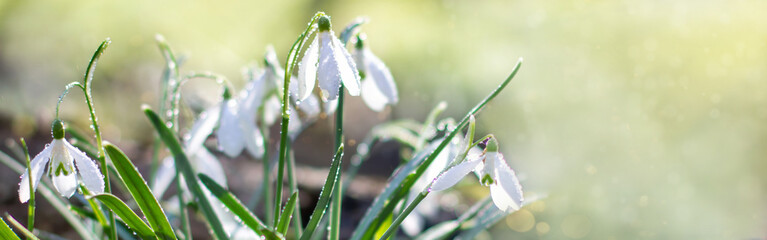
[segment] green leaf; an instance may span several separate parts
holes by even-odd
[[[160,137],[171,152],[173,156],[178,172],[182,173],[191,193],[197,200],[204,216],[217,239],[228,239],[228,235],[225,231],[220,220],[219,220],[208,199],[205,195],[198,181],[198,178],[194,171],[190,162],[185,154],[176,134],[166,126],[159,116],[147,106],[143,106],[143,111],[153,126],[157,131]]]
[[[408,190],[413,186],[418,178],[422,176],[425,171],[438,155],[449,143],[456,134],[460,132],[468,123],[471,116],[476,114],[482,109],[504,89],[511,81],[515,76],[521,67],[522,59],[520,58],[509,76],[496,88],[487,96],[470,110],[453,130],[445,136],[439,145],[432,151],[428,151],[428,157],[422,161],[410,160],[406,166],[410,166],[412,162],[417,162],[417,169],[412,173],[414,177],[405,180],[403,176],[401,180],[396,177],[392,180],[382,194],[377,197],[372,207],[368,210],[361,223],[355,230],[351,239],[356,240],[360,239],[365,236],[375,219],[380,219],[379,215],[383,205],[396,204],[401,200],[401,196],[396,196],[389,200],[393,192],[397,192],[397,189]],[[395,174],[404,175],[408,175],[413,169],[401,169]],[[390,205],[385,209],[394,209]],[[390,187],[395,189],[389,189]]]
[[[129,227],[123,221],[119,219],[115,219],[118,237],[122,239],[136,239],[136,236],[133,235],[133,231],[129,229]],[[90,210],[87,210],[77,206],[71,205],[73,206],[69,206],[70,210],[76,214],[81,216],[85,218],[88,218],[92,220],[98,220],[96,215]]]
[[[277,231],[282,234],[285,235],[289,226],[291,217],[293,212],[295,208],[296,203],[298,194],[298,192],[294,192],[289,199],[287,204],[286,205],[283,209],[280,217],[278,223]]]
[[[309,240],[313,234],[329,205],[331,194],[339,175],[344,146],[342,143],[335,154],[329,170],[328,176],[321,191],[319,199],[311,216],[308,224],[300,239],[303,240]]]
[[[103,194],[99,194],[92,197],[98,200],[110,209],[116,214],[134,231],[142,238],[145,239],[155,238],[155,234],[151,228],[121,200],[112,194],[105,193]]]
[[[392,223],[393,219],[392,220],[393,216],[392,214],[388,214],[386,218],[384,219],[383,224],[380,225],[375,232],[374,237],[374,239],[381,239],[381,238]],[[392,238],[388,238],[386,239],[390,239]]]
[[[104,147],[105,151],[111,160],[118,172],[119,177],[127,188],[151,226],[159,239],[176,239],[174,232],[161,206],[150,190],[145,181],[134,165],[121,150],[111,144],[107,143]]]
[[[18,230],[29,239],[34,240],[40,240],[33,233],[28,230],[21,224],[15,219],[10,215],[6,212],[6,219]],[[15,240],[19,238],[14,234]],[[12,237],[8,239],[14,239],[13,237]],[[5,225],[5,223],[2,224]]]
[[[260,220],[241,203],[242,202],[230,192],[206,175],[202,174],[197,174],[200,180],[211,192],[215,196],[234,214],[247,226],[259,235],[265,236],[269,239],[281,239],[283,238],[268,229]]]
[[[0,219],[0,238],[10,240],[20,240],[20,239],[5,222],[4,220]]]
[[[410,172],[421,164],[432,152],[437,146],[432,144],[428,146],[425,150],[420,151],[414,158],[405,165],[397,169],[390,179],[391,179],[381,194],[377,196],[370,208],[369,207],[360,223],[355,230],[351,239],[361,239],[366,235],[371,237],[374,229],[370,226],[375,222],[381,222],[376,220],[381,216],[385,216],[392,213],[388,211],[384,213],[381,212],[387,202],[394,194],[398,192],[398,188],[408,177]]]
[[[452,220],[450,221],[446,221],[436,225],[430,228],[426,231],[418,235],[415,239],[418,240],[429,240],[444,239],[448,237],[457,230],[458,227],[460,226],[456,220]]]

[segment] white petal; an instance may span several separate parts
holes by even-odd
[[[375,83],[377,87],[382,94],[386,96],[387,102],[389,104],[396,104],[398,101],[398,94],[394,80],[392,75],[390,71],[386,65],[376,56],[367,48],[364,51],[364,59],[366,66],[367,72],[367,76],[371,78]]]
[[[290,117],[288,128],[288,134],[295,137],[300,132],[302,128],[302,124],[300,120],[298,112],[291,106],[289,107],[290,115],[289,119]]]
[[[496,206],[505,211],[509,211],[509,209],[518,210],[524,199],[521,185],[514,171],[509,167],[501,154],[497,154],[500,155],[495,164],[496,178],[496,183],[491,186],[491,193]],[[496,193],[493,193],[493,186],[496,186]],[[496,198],[500,198],[497,201]],[[505,209],[501,207],[507,207]]]
[[[305,52],[303,58],[299,67],[298,84],[298,91],[299,101],[304,99],[308,97],[311,93],[314,87],[317,77],[317,68],[319,59],[318,38],[319,37],[315,37]]]
[[[240,106],[239,114],[242,119],[250,121],[255,122],[258,108],[261,106],[265,93],[266,89],[266,83],[269,79],[267,75],[272,74],[271,70],[267,70],[262,74],[255,80],[247,84],[243,98],[241,99]]]
[[[226,177],[225,173],[221,164],[219,160],[211,153],[206,149],[201,149],[192,155],[197,161],[197,171],[206,175],[212,179],[217,183],[222,186],[227,187]]]
[[[388,102],[387,98],[378,88],[372,79],[368,78],[362,81],[361,92],[361,96],[364,101],[369,108],[374,111],[379,112],[383,110]]]
[[[335,100],[340,92],[338,92],[341,82],[341,78],[339,68],[340,63],[339,59],[344,61],[346,60],[342,58],[335,58],[335,50],[333,44],[333,35],[329,32],[321,32],[319,35],[319,61],[317,73],[318,86],[320,87],[323,101]]]
[[[276,120],[280,118],[281,114],[281,102],[279,98],[275,95],[268,99],[264,106],[263,114],[264,122],[267,126],[269,126],[273,125],[276,121]]]
[[[39,183],[40,179],[45,171],[45,167],[46,163],[48,163],[50,159],[51,145],[49,144],[39,153],[30,161],[30,165],[32,177],[33,188],[35,191]],[[24,203],[28,201],[30,197],[29,184],[28,170],[25,170],[21,177],[21,181],[19,187],[19,198],[21,203]]]
[[[220,117],[221,110],[220,109],[220,104],[215,106],[207,109],[199,115],[199,118],[195,122],[190,131],[185,135],[184,139],[185,145],[185,149],[191,152],[193,152],[202,147],[205,141],[215,128],[218,121]]]
[[[51,163],[50,167],[53,183],[58,192],[64,197],[71,197],[74,193],[77,187],[77,173],[73,163],[73,159],[65,144],[65,140],[61,139],[54,139],[51,144]],[[58,171],[61,167],[62,171]]]
[[[59,192],[61,196],[68,198],[73,195],[77,188],[77,179],[75,173],[69,172],[68,175],[61,174],[57,176],[54,174],[52,177],[53,184],[58,192]]]
[[[335,99],[333,100],[332,100],[324,102],[323,107],[324,113],[328,115],[333,114],[336,110],[338,106],[338,101],[339,100]]]
[[[222,111],[219,127],[216,133],[218,140],[219,149],[231,158],[236,157],[243,149],[245,147],[243,139],[243,133],[240,127],[240,121],[237,114],[237,106],[234,100],[230,99],[225,102]]]
[[[446,148],[436,157],[432,163],[426,170],[422,176],[417,180],[413,186],[413,190],[420,191],[426,187],[438,177],[441,172],[447,167],[448,157],[449,154]],[[438,140],[434,142],[442,142]]]
[[[259,128],[253,123],[246,122],[242,121],[241,124],[245,146],[248,151],[250,155],[256,158],[261,158],[264,152],[264,145],[263,136]]]
[[[330,31],[331,38],[333,42],[334,52],[334,57],[338,63],[338,67],[339,75],[342,80],[345,87],[349,92],[350,95],[354,96],[358,96],[360,93],[360,79],[358,71],[354,60],[350,54],[344,46],[336,36]]]
[[[314,119],[318,117],[320,113],[320,104],[318,98],[314,95],[310,95],[310,96],[300,103],[298,106],[299,109],[306,114],[306,118],[309,119]]]
[[[414,236],[420,233],[423,229],[424,221],[423,217],[419,214],[410,214],[406,216],[406,217],[402,222],[401,226],[403,231],[404,232],[409,236]],[[421,206],[420,204],[417,206]]]
[[[429,191],[431,192],[444,190],[451,187],[457,183],[466,175],[474,169],[482,161],[467,161],[454,166],[443,173],[438,177],[434,181]]]
[[[86,188],[91,192],[95,194],[99,194],[104,192],[104,179],[97,165],[84,153],[67,142],[65,140],[64,143],[69,150],[72,155],[79,174]]]
[[[158,200],[164,193],[173,181],[176,175],[175,162],[173,158],[169,156],[163,159],[161,164],[158,168],[151,186],[152,192],[155,196]]]

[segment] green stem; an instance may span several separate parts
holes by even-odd
[[[227,79],[224,76],[213,73],[207,72],[201,73],[192,73],[181,78],[176,84],[172,86],[172,90],[169,110],[170,116],[166,123],[170,125],[175,132],[178,132],[178,117],[180,97],[180,87],[189,80],[196,78],[201,78],[205,79],[214,80],[219,86],[223,87],[225,92],[227,92],[231,85]]]
[[[310,21],[306,29],[298,38],[289,51],[286,63],[283,85],[282,114],[280,138],[280,143],[278,169],[275,192],[274,223],[275,227],[277,224],[277,217],[281,208],[283,175],[285,164],[285,160],[287,153],[288,130],[290,113],[289,106],[289,87],[292,71],[297,64],[298,51],[303,48],[304,43],[310,32],[314,27],[315,23],[319,17],[325,14],[322,12],[318,12]]]
[[[341,180],[335,182],[335,186],[333,189],[333,202],[331,206],[331,213],[329,235],[329,240],[335,240],[339,239],[341,211],[342,201],[343,195]],[[336,150],[343,142],[343,121],[344,99],[344,87],[343,83],[339,88],[338,105],[336,111],[336,124],[335,122],[336,129],[335,144]],[[342,180],[341,174],[341,170],[338,177]]]
[[[272,193],[273,191],[271,183],[271,167],[270,163],[268,146],[269,138],[269,127],[262,127],[262,131],[265,145],[264,151],[262,159],[263,167],[263,183],[262,189],[264,193],[264,203],[265,208],[264,212],[265,216],[265,222],[268,224],[272,223],[272,210],[273,204]]]
[[[411,175],[397,188],[406,190],[412,188],[418,178],[425,172],[428,167],[445,147],[446,147],[455,135],[463,129],[468,123],[472,115],[476,115],[484,106],[498,95],[511,81],[520,69],[523,60],[520,58],[509,76],[495,89],[484,99],[468,112],[455,129],[454,129],[447,135],[445,137],[440,144],[420,165]],[[368,216],[363,217],[363,222],[358,226],[352,239],[360,239],[358,234],[364,234],[356,231],[366,231],[376,219],[381,218],[384,212],[391,212],[390,211],[381,211],[377,212],[374,221],[367,221]],[[397,204],[403,195],[393,197],[385,206],[384,209],[393,209],[390,204]]]
[[[428,191],[423,191],[409,204],[401,214],[399,214],[379,240],[387,239],[397,230],[399,226],[402,222],[414,209],[428,194]]]
[[[192,236],[189,218],[187,210],[187,204],[184,198],[183,194],[184,194],[182,185],[183,177],[184,177],[180,171],[176,171],[176,177],[177,195],[179,203],[179,216],[181,219],[181,229],[183,233],[185,240],[192,240]]]
[[[102,137],[95,112],[95,109],[93,104],[91,83],[92,83],[94,73],[98,60],[108,46],[111,42],[111,40],[105,39],[94,54],[89,64],[84,77],[83,84],[79,86],[84,92],[86,103],[89,109],[90,118],[96,139],[97,149],[97,155],[103,177],[104,175],[105,189],[104,189],[106,193],[111,193],[111,185],[109,179],[109,174],[105,154],[103,148],[103,142]],[[108,234],[110,239],[116,240],[117,238],[115,223],[115,215],[110,211],[108,211],[109,225],[109,230]]]
[[[482,108],[493,99],[507,86],[517,73],[520,68],[523,60],[520,58],[511,73],[495,90],[468,112],[460,122],[457,127],[450,132],[435,150],[416,170],[413,177],[408,181],[406,181],[402,187],[402,189],[410,189],[415,184],[416,180],[420,177],[439,154],[438,153],[447,146],[452,139],[454,137],[468,124],[472,115],[476,115]]]
[[[24,153],[26,162],[27,170],[27,175],[29,180],[28,182],[30,194],[28,209],[28,219],[27,228],[30,232],[34,230],[35,210],[36,206],[35,199],[35,191],[33,187],[32,178],[32,174],[30,164],[30,158],[27,146],[24,137],[20,139]]]

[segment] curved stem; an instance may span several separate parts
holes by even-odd
[[[274,211],[275,221],[274,226],[277,226],[277,217],[281,208],[283,175],[285,166],[285,160],[287,153],[288,130],[290,114],[289,105],[289,89],[290,79],[292,71],[297,64],[298,51],[303,48],[304,43],[309,34],[315,27],[314,25],[319,17],[325,14],[322,12],[318,12],[310,21],[306,29],[299,37],[290,49],[286,63],[283,85],[282,104],[282,114],[280,138],[280,143],[278,169],[275,192],[275,204]]]
[[[339,239],[340,224],[342,200],[343,197],[342,192],[342,175],[341,177],[342,171],[338,175],[339,181],[336,181],[332,196],[333,200],[331,207],[329,238],[331,240],[335,240]],[[343,120],[344,100],[345,96],[343,83],[339,88],[339,93],[336,112],[336,121],[335,125],[336,127],[335,146],[337,150],[343,142]]]
[[[223,87],[225,92],[231,90],[231,85],[227,79],[223,76],[218,74],[208,72],[198,73],[192,73],[181,78],[176,84],[172,86],[171,95],[170,106],[168,110],[169,119],[165,122],[176,132],[178,132],[178,116],[179,111],[178,107],[180,99],[180,88],[183,84],[192,79],[199,78],[214,80],[217,84]]]
[[[28,207],[28,215],[27,228],[30,232],[34,229],[35,211],[36,206],[35,197],[35,192],[33,184],[31,180],[28,183],[29,183],[30,195]],[[21,138],[20,141],[23,149],[26,162],[27,172],[27,176],[31,179],[32,171],[30,165],[30,158],[27,146],[24,138]]]
[[[104,150],[103,149],[103,140],[98,123],[92,98],[92,89],[91,87],[94,74],[97,63],[100,57],[112,41],[109,39],[105,39],[94,54],[90,61],[85,74],[81,88],[84,92],[86,103],[88,106],[90,115],[90,119],[92,123],[91,126],[94,131],[96,140],[98,161],[100,165],[102,174],[104,176],[105,188],[105,193],[111,193],[111,185],[109,179],[109,173]],[[115,224],[115,216],[110,210],[108,215],[110,224],[108,235],[110,239],[117,239]]]

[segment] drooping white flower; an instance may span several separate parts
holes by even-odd
[[[373,110],[377,112],[382,111],[387,104],[392,105],[398,103],[398,94],[392,74],[386,65],[364,45],[365,37],[362,33],[357,38],[354,56],[359,73],[362,78],[361,85],[361,96],[365,103]]]
[[[73,195],[77,188],[79,180],[89,191],[96,194],[104,192],[104,180],[96,164],[84,153],[73,146],[64,139],[64,132],[63,123],[58,119],[54,120],[52,129],[54,140],[30,161],[31,174],[31,179],[34,191],[36,189],[41,177],[46,170],[45,166],[49,162],[48,169],[48,173],[51,177],[54,186],[61,196],[69,198]],[[19,200],[23,203],[27,202],[30,197],[29,181],[31,180],[26,171],[22,174],[19,189]]]
[[[317,23],[319,31],[305,52],[299,68],[298,83],[298,90],[299,102],[308,98],[317,82],[321,90],[321,97],[323,101],[328,101],[336,99],[339,94],[339,89],[342,83],[352,96],[358,96],[360,93],[360,78],[354,60],[341,42],[335,35],[331,28],[330,18],[327,16],[321,16]]]
[[[475,171],[480,178],[481,185],[490,186],[490,192],[494,203],[500,210],[508,212],[519,209],[523,200],[522,188],[516,175],[506,162],[502,154],[498,152],[498,145],[496,139],[491,137],[488,142],[485,152],[477,157],[468,156],[466,161],[452,167],[435,179],[429,191],[440,191],[451,187],[460,181],[464,176],[473,171]]]
[[[219,150],[223,152],[229,157],[237,157],[245,148],[253,157],[261,157],[264,150],[264,145],[263,136],[260,130],[255,124],[255,115],[248,110],[254,103],[247,103],[242,106],[229,94],[229,90],[225,88],[224,100],[219,104],[205,110],[200,116],[193,126],[190,132],[185,137],[185,141],[189,146],[187,150],[190,153],[194,153],[200,147],[202,147],[205,140],[214,130],[217,137]],[[239,97],[239,101],[249,100],[246,90]]]

